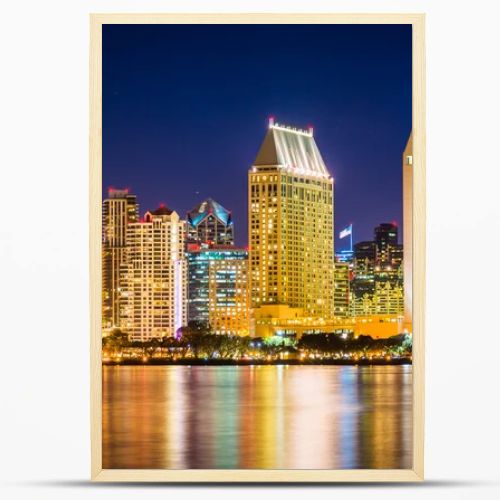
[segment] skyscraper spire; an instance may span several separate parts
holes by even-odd
[[[270,119],[269,127],[254,164],[255,168],[268,166],[272,166],[301,174],[327,178],[330,176],[319,150],[313,137],[313,130],[311,126],[306,130],[298,129],[276,123]]]
[[[234,226],[231,212],[210,197],[194,207],[187,213],[188,229],[188,243],[202,243],[220,245],[234,245]]]

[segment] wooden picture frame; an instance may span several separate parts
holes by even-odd
[[[395,482],[422,481],[424,477],[424,334],[425,312],[425,77],[424,14],[90,14],[90,279],[90,301],[91,323],[90,341],[91,385],[91,478],[95,481],[208,482]],[[343,470],[279,470],[257,469],[205,470],[196,469],[184,470],[102,469],[102,380],[101,357],[101,244],[102,126],[102,24],[411,24],[413,31],[412,37],[413,55],[413,101],[412,105],[413,119],[413,377],[413,468],[392,470],[369,469]]]

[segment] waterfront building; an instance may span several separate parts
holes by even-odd
[[[196,206],[187,213],[187,243],[215,245],[234,245],[234,226],[231,212],[226,209],[213,199],[208,198]]]
[[[120,299],[122,291],[121,282],[121,271],[126,259],[126,234],[128,224],[138,221],[138,207],[136,196],[132,194],[126,189],[119,189],[109,188],[108,197],[103,201],[102,208],[102,327],[104,335],[114,328],[119,328],[121,321],[121,303]]]
[[[395,314],[371,314],[364,316],[359,316],[355,318],[354,334],[355,338],[361,335],[369,336],[375,339],[389,338],[403,333],[403,316]]]
[[[334,312],[335,318],[347,318],[350,314],[350,274],[351,272],[349,263],[345,262],[337,261],[335,263],[334,286]]]
[[[334,271],[333,182],[314,139],[312,128],[301,130],[276,124],[271,118],[268,130],[255,161],[248,174],[248,196],[251,290],[252,307],[256,310],[267,307],[267,311],[255,311],[255,317],[284,312],[272,306],[284,305],[295,310],[300,310],[304,317],[320,324],[334,317]]]
[[[407,332],[412,333],[412,278],[413,230],[412,228],[413,222],[413,136],[411,133],[404,151],[402,161],[403,167],[403,244],[405,251],[405,256],[403,265],[404,271],[404,327]]]
[[[124,288],[122,329],[135,341],[145,341],[166,336],[175,336],[179,328],[187,323],[186,263],[184,253],[185,222],[180,220],[178,214],[165,206],[161,206],[157,210],[147,212],[142,220],[128,225],[127,232],[127,260],[124,269]]]
[[[248,255],[248,251],[230,246],[214,246],[189,244],[187,253],[188,269],[188,319],[210,327],[212,333],[223,334],[249,335],[249,320]]]
[[[403,314],[403,246],[398,243],[398,229],[396,223],[382,223],[374,229],[374,241],[359,242],[355,246],[354,255],[353,278],[351,285],[352,294],[351,313],[354,317],[380,314],[381,308],[387,315],[389,310],[394,314]]]
[[[394,284],[389,281],[382,282],[378,281],[375,284],[373,293],[366,293],[362,296],[358,296],[352,295],[352,299],[350,305],[350,314],[354,317],[373,315],[381,313],[403,315],[404,309],[404,294],[402,284],[398,283]]]
[[[353,270],[353,279],[351,285],[351,289],[354,301],[358,301],[364,297],[365,295],[372,296],[375,289],[375,270],[377,250],[376,245],[374,241],[363,241],[355,244],[354,247]]]
[[[389,281],[384,282],[376,282],[374,295],[372,301],[372,314],[390,314],[402,316],[404,311],[403,289],[400,283],[395,284]]]
[[[247,251],[240,251],[243,258],[216,259],[209,268],[209,322],[212,332],[216,334],[226,334],[246,336],[250,334],[248,271],[248,256]]]

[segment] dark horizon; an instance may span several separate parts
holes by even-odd
[[[204,199],[211,197],[233,212],[236,242],[240,247],[247,244],[247,174],[265,135],[269,116],[275,116],[278,122],[301,128],[313,125],[315,139],[335,183],[335,251],[347,248],[347,240],[338,241],[338,231],[353,222],[354,242],[373,239],[373,230],[379,223],[394,221],[402,227],[402,184],[401,157],[411,129],[411,25],[103,25],[103,198],[109,187],[128,188],[137,195],[141,214],[164,203],[184,218],[187,211]]]

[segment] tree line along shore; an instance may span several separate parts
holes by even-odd
[[[103,364],[182,364],[216,365],[227,364],[232,365],[267,364],[412,364],[412,339],[410,335],[403,334],[383,339],[375,339],[366,335],[355,337],[330,333],[305,334],[299,339],[288,336],[278,336],[266,338],[246,337],[231,335],[214,334],[209,329],[197,326],[183,328],[177,337],[156,338],[143,342],[130,340],[127,334],[119,330],[115,330],[102,339],[102,356]]]

